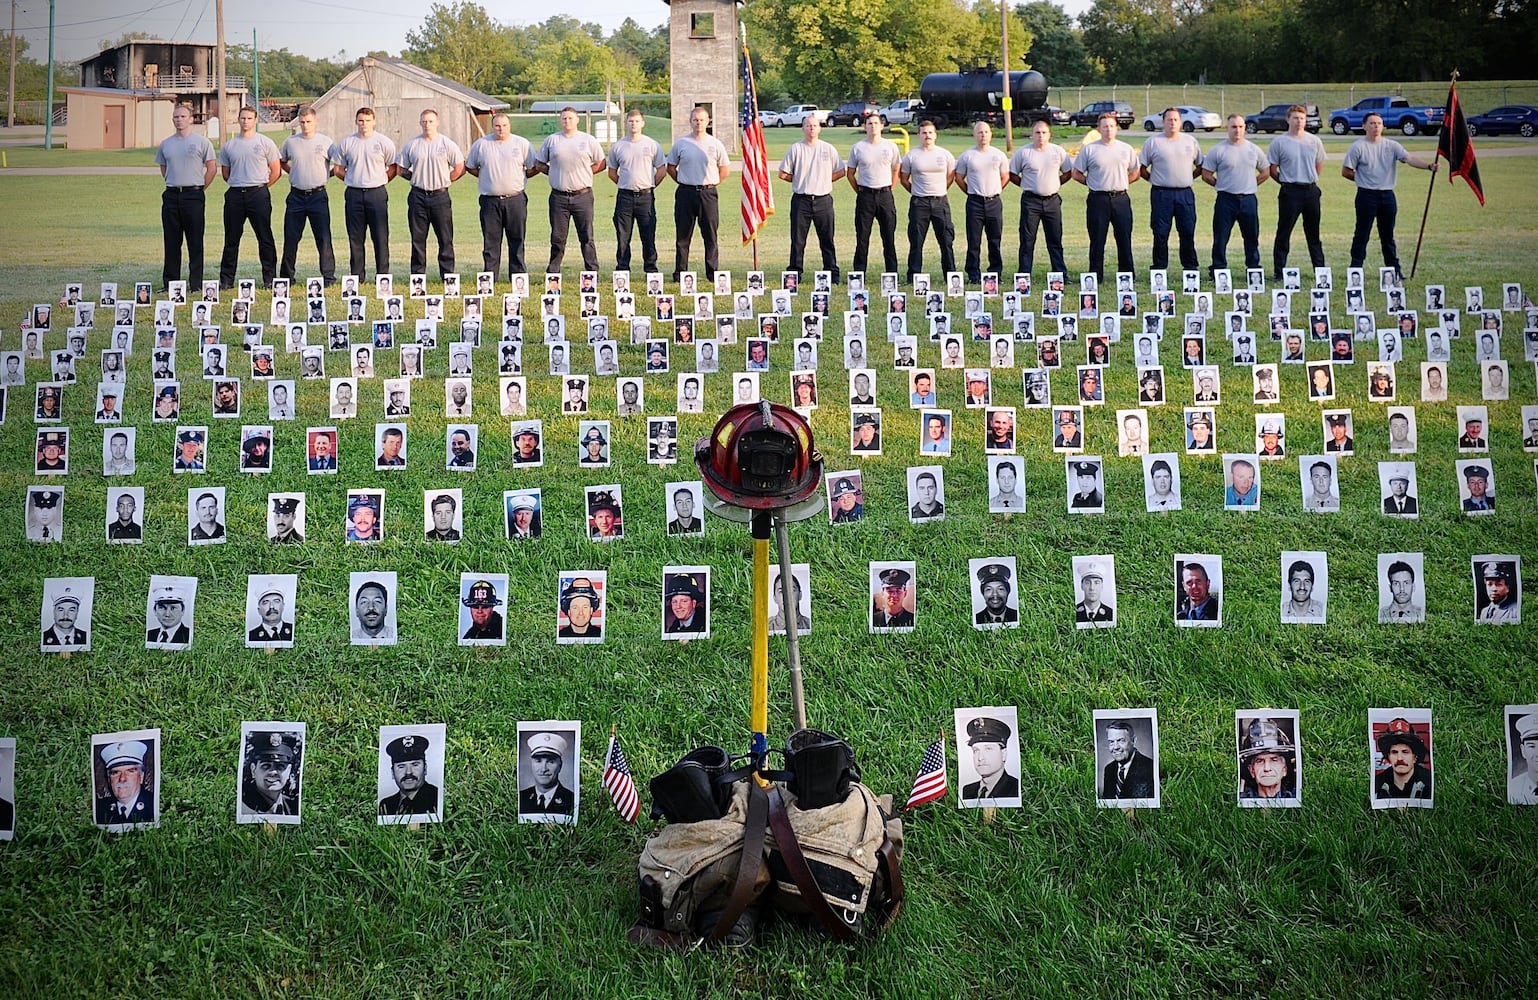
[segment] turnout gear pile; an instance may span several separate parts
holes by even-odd
[[[647,842],[639,862],[640,918],[628,935],[635,942],[684,947],[698,943],[751,944],[759,913],[768,908],[788,915],[809,916],[838,941],[885,927],[899,914],[903,898],[900,858],[903,842],[902,820],[894,813],[890,796],[878,797],[862,783],[852,747],[837,737],[814,729],[801,729],[789,738],[784,752],[786,771],[765,774],[774,781],[766,787],[758,782],[750,766],[732,771],[726,751],[712,746],[698,748],[652,781],[653,818],[666,817],[669,823]]]

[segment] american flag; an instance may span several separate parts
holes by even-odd
[[[741,113],[742,150],[743,166],[741,186],[741,237],[744,244],[751,242],[774,209],[763,127],[760,118],[751,62],[744,33],[741,63],[743,101]]]
[[[639,813],[640,804],[636,787],[630,767],[616,735],[611,734],[606,755],[602,783],[610,794],[617,812],[628,823],[634,823]]]
[[[911,792],[905,808],[909,809],[944,797],[948,792],[944,743],[942,737],[929,744],[925,751]]]

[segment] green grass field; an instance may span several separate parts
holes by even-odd
[[[1106,456],[1108,513],[1073,517],[1064,512],[1063,462],[1048,447],[1045,412],[1020,410],[1026,516],[987,515],[981,415],[962,411],[960,372],[940,372],[938,392],[959,418],[942,522],[913,526],[906,516],[904,467],[924,463],[886,345],[873,349],[888,432],[883,457],[852,458],[844,407],[825,404],[812,419],[828,469],[863,469],[868,516],[854,527],[813,520],[792,528],[794,557],[812,563],[813,634],[802,642],[810,720],[852,741],[872,787],[904,798],[923,748],[963,705],[1020,707],[1025,807],[989,817],[954,808],[959,776],[951,748],[951,795],[907,823],[908,909],[889,934],[849,950],[780,924],[747,954],[658,955],[623,941],[635,913],[635,862],[646,832],[619,823],[599,782],[605,733],[616,723],[640,784],[701,741],[746,748],[751,567],[745,530],[712,518],[702,540],[664,535],[663,486],[694,471],[645,465],[643,426],[615,416],[612,387],[600,379],[592,417],[613,420],[614,468],[574,475],[577,418],[560,416],[556,379],[531,377],[530,410],[545,419],[547,465],[512,470],[489,345],[475,357],[481,472],[441,472],[445,348],[433,353],[410,420],[413,466],[377,474],[366,461],[383,405],[377,380],[363,390],[360,419],[342,422],[342,475],[307,477],[298,442],[304,424],[330,424],[318,385],[298,382],[299,422],[278,425],[274,472],[250,477],[234,471],[239,424],[267,422],[259,403],[241,420],[211,420],[189,336],[180,339],[186,423],[212,424],[212,474],[171,475],[171,426],[150,423],[146,354],[134,356],[126,393],[150,519],[143,548],[107,547],[98,434],[78,387],[65,400],[75,442],[63,544],[28,544],[22,533],[35,426],[15,391],[0,436],[0,527],[13,568],[0,578],[5,620],[0,733],[18,738],[18,839],[0,849],[1,983],[17,996],[307,996],[804,997],[1516,996],[1533,983],[1528,905],[1538,813],[1505,805],[1502,706],[1538,700],[1531,594],[1520,627],[1475,626],[1472,554],[1538,555],[1532,456],[1520,449],[1519,407],[1538,400],[1533,368],[1510,333],[1512,400],[1488,403],[1500,512],[1477,520],[1457,512],[1454,405],[1481,402],[1469,339],[1456,343],[1448,404],[1417,404],[1422,519],[1394,522],[1378,514],[1376,461],[1391,458],[1360,361],[1341,377],[1340,405],[1356,413],[1357,455],[1341,460],[1341,513],[1301,513],[1295,456],[1320,450],[1318,405],[1304,399],[1302,370],[1284,365],[1281,386],[1293,457],[1265,467],[1262,512],[1224,513],[1219,463],[1183,456],[1184,511],[1144,514],[1139,462],[1115,457],[1114,410],[1135,397],[1127,344],[1114,347],[1105,407],[1087,414],[1087,452]],[[0,174],[0,348],[14,350],[26,307],[59,298],[65,283],[159,277],[158,178]],[[1521,140],[1479,142],[1488,206],[1439,177],[1412,304],[1426,281],[1497,295],[1502,280],[1538,287],[1531,164]],[[158,725],[165,748],[160,829],[121,837],[90,825],[86,756],[92,733]],[[233,823],[240,722],[297,719],[309,724],[303,826],[267,832]],[[447,822],[413,831],[374,825],[376,738],[380,724],[447,722]],[[517,825],[516,722],[545,718],[584,720],[581,824],[568,830]],[[1238,810],[1234,801],[1233,711],[1263,705],[1301,710],[1305,782],[1301,811]],[[1150,706],[1159,709],[1164,808],[1130,815],[1096,808],[1091,709]],[[1439,796],[1432,811],[1370,811],[1366,711],[1379,705],[1432,708]],[[37,652],[38,610],[44,577],[95,576],[94,651],[63,658]],[[246,574],[299,573],[298,648],[271,654],[243,647]],[[609,571],[608,639],[600,648],[554,645],[555,573],[582,568]],[[376,650],[348,645],[347,573],[377,569],[401,574],[400,645]],[[199,576],[196,645],[184,654],[141,649],[148,575]],[[659,643],[662,566],[683,563],[713,567],[713,639]],[[1170,619],[1175,552],[1222,553],[1226,609],[1222,630],[1178,630]],[[454,643],[460,572],[510,573],[509,646],[475,650]],[[989,633],[969,628],[966,559],[987,554],[1018,558],[1022,629]],[[917,560],[920,616],[912,634],[867,634],[866,564],[881,559]],[[1315,548],[1330,553],[1329,625],[1279,625],[1279,552]],[[1377,552],[1425,552],[1429,618],[1413,628],[1377,625]],[[1119,627],[1075,631],[1070,556],[1115,553]],[[1351,226],[1351,185],[1337,175],[1344,142],[1327,138],[1325,250],[1341,287]],[[185,490],[225,485],[231,541],[202,549],[185,545]],[[578,527],[582,485],[625,485],[626,539],[603,547]],[[385,487],[389,540],[373,548],[341,544],[346,489]],[[268,492],[307,491],[307,544],[285,550],[266,544],[259,524]],[[420,541],[421,490],[462,487],[466,537],[457,547]],[[501,491],[522,484],[544,488],[545,537],[519,546],[502,538]],[[1219,451],[1250,451],[1248,373],[1223,363]],[[1187,388],[1165,343],[1171,403],[1150,415],[1153,443],[1176,451]],[[11,165],[147,165],[150,156],[11,150]],[[455,186],[460,271],[479,270],[474,187]],[[773,274],[786,264],[789,190],[776,182],[777,212],[762,237],[760,265]],[[1427,175],[1401,177],[1399,240],[1409,264]],[[737,198],[722,198],[723,262],[740,282],[754,260],[736,241]],[[1065,194],[1067,258],[1075,270],[1086,261],[1082,190]],[[706,433],[728,394],[725,374],[706,380],[707,414],[680,419],[685,442]],[[529,270],[546,260],[545,181],[534,180]],[[778,665],[771,676],[771,741],[790,732],[788,681]],[[408,258],[404,186],[392,190],[392,258],[400,276]],[[612,185],[599,181],[599,256],[612,262]],[[840,260],[852,256],[853,192],[838,188]],[[1147,193],[1134,189],[1138,265],[1147,266]],[[218,270],[220,184],[210,199],[208,275]],[[672,412],[673,376],[647,387],[648,413]],[[1013,270],[1018,197],[1006,198],[1005,272]],[[777,354],[765,393],[788,395],[788,354]],[[824,399],[838,397],[843,374],[824,345]],[[1197,242],[1205,264],[1212,194],[1201,191]],[[671,190],[659,195],[663,262],[669,261]],[[1270,186],[1261,192],[1264,259],[1276,211]],[[345,264],[340,191],[333,191],[333,226]],[[1017,376],[996,388],[998,402],[1020,403]],[[624,371],[640,372],[640,348],[624,348]],[[245,239],[242,273],[255,272],[255,242]],[[279,377],[296,377],[293,357],[279,353]],[[772,155],[796,135],[771,131]]]

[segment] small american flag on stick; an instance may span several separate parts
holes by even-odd
[[[941,738],[930,743],[924,752],[918,772],[905,809],[910,810],[918,806],[944,797],[948,792],[944,738],[943,733]]]
[[[611,796],[616,810],[626,823],[635,823],[640,807],[638,794],[630,767],[618,739],[616,729],[611,729],[602,781]]]

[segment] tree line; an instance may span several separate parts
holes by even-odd
[[[1532,78],[1531,53],[1538,51],[1538,0],[1098,0],[1076,20],[1052,0],[1031,0],[1009,9],[1010,66],[1041,70],[1054,88],[1087,85],[1306,83],[1444,80],[1455,67],[1469,81]],[[991,0],[926,0],[918,14],[911,0],[753,0],[741,9],[751,44],[762,103],[770,107],[790,101],[837,102],[915,96],[925,74],[1001,61],[999,5]],[[636,93],[665,93],[670,89],[668,24],[647,28],[628,18],[615,31],[562,14],[528,26],[502,23],[474,0],[434,2],[419,26],[406,32],[401,58],[492,95]],[[279,49],[260,52],[262,94],[281,99],[306,100],[323,94],[354,65],[350,58],[318,59]],[[31,58],[22,39],[17,67],[17,99],[41,100],[47,68]],[[228,73],[252,76],[251,45],[228,47]],[[60,63],[56,80],[78,80],[77,68]]]

